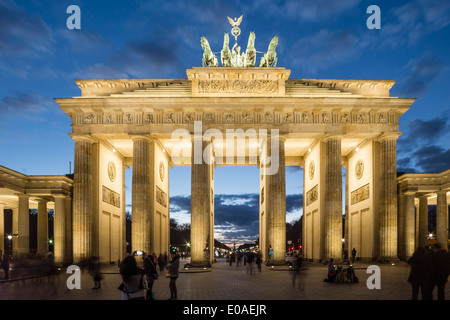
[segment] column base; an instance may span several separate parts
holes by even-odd
[[[378,262],[384,264],[390,264],[395,263],[400,261],[400,260],[397,256],[394,256],[390,257],[379,257],[375,260]]]
[[[285,260],[270,260],[266,262],[266,266],[288,266],[288,262]]]
[[[195,268],[211,268],[212,266],[210,262],[208,261],[204,261],[206,262],[194,262],[188,263],[184,265],[184,268],[190,269]]]

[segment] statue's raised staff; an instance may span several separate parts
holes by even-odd
[[[225,33],[224,38],[224,43],[223,48],[221,52],[221,58],[222,66],[225,67],[232,67],[232,55],[231,51],[229,47],[229,37],[228,33]]]
[[[278,36],[275,36],[271,41],[269,45],[267,53],[262,57],[260,62],[259,67],[271,67],[273,63],[273,67],[276,67],[277,61],[276,52],[276,48],[278,44]]]
[[[218,67],[219,65],[218,60],[215,55],[212,51],[210,47],[209,43],[206,38],[202,36],[201,39],[201,44],[202,48],[204,51],[202,62],[202,66],[205,67],[205,66],[210,67]]]

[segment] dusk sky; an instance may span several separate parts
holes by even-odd
[[[418,99],[400,120],[402,135],[398,141],[398,171],[413,172],[440,172],[450,168],[449,112],[450,108],[450,0],[380,1],[352,0],[279,1],[275,0],[241,1],[102,1],[42,1],[26,0],[22,1],[0,0],[0,165],[30,175],[61,175],[69,172],[69,160],[73,165],[74,143],[68,134],[71,130],[70,119],[52,99],[80,96],[80,90],[73,79],[94,78],[186,78],[186,69],[201,65],[202,51],[199,37],[206,36],[214,52],[221,51],[224,33],[232,29],[226,17],[244,16],[241,26],[240,44],[246,44],[250,30],[256,33],[256,50],[265,51],[274,34],[279,36],[278,65],[291,70],[291,78],[355,79],[383,79],[396,81],[390,96]],[[215,174],[216,238],[230,242],[254,241],[258,235],[258,196],[259,172],[256,167],[218,167]],[[190,220],[190,167],[174,167],[170,171],[171,216],[184,223]],[[299,219],[302,211],[302,169],[289,166],[287,170],[287,221]],[[81,7],[81,30],[70,30],[66,27],[67,9],[71,4]],[[381,30],[368,30],[366,8],[377,4],[381,10]],[[131,168],[127,172],[127,204],[131,203]]]

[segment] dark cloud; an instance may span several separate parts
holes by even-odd
[[[303,196],[302,194],[296,195],[298,194],[291,194],[286,196],[286,212],[289,213],[296,211],[297,211],[303,208]]]
[[[17,92],[13,94],[15,95],[5,96],[0,99],[0,115],[5,116],[9,114],[19,114],[25,116],[30,112],[34,114],[43,112],[47,109],[51,102],[44,98],[38,95],[34,95],[27,93],[21,92]]]
[[[360,41],[354,33],[348,30],[330,31],[323,29],[316,33],[299,39],[293,44],[289,59],[292,61],[292,64],[300,66],[303,70],[314,74],[331,66],[341,63],[345,63],[360,54],[359,45]]]
[[[33,56],[38,52],[44,52],[48,51],[48,47],[52,40],[51,34],[50,30],[40,17],[32,16],[27,12],[18,6],[12,1],[4,0],[0,0],[0,55],[16,56],[21,55]]]
[[[418,168],[420,168],[420,172],[433,173],[438,173],[450,169],[450,149],[445,149],[438,146],[433,145],[429,146],[426,146],[419,149],[412,154],[412,157],[415,158],[415,163]]]
[[[281,12],[286,15],[288,19],[299,19],[303,21],[315,22],[327,20],[344,12],[356,7],[362,0],[348,0],[344,1],[326,0],[317,0],[313,1],[307,0],[294,1],[278,0],[260,0],[258,1],[246,3],[243,7],[245,11],[257,12],[259,14],[271,17],[278,16]]]
[[[397,170],[400,172],[406,172],[410,173],[417,172],[440,172],[450,168],[450,163],[449,150],[435,145],[438,140],[444,140],[450,131],[450,126],[446,114],[449,112],[444,112],[440,115],[429,120],[416,119],[411,121],[407,126],[408,130],[408,134],[399,138],[398,143],[398,151]]]
[[[427,91],[434,81],[448,65],[438,57],[431,53],[427,53],[418,59],[412,60],[406,67],[408,74],[404,81],[399,81],[399,92],[403,95],[411,97],[411,96],[416,97]]]

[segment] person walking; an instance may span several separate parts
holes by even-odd
[[[178,256],[175,251],[171,253],[172,259],[168,267],[168,273],[167,275],[170,279],[169,287],[170,289],[171,296],[168,300],[177,300],[177,294],[176,281],[179,275],[179,254]]]
[[[100,289],[101,287],[101,283],[102,277],[100,271],[100,262],[98,258],[94,256],[89,259],[88,268],[89,272],[91,275],[94,281],[94,285],[93,290]]]
[[[254,253],[252,252],[248,252],[246,255],[247,271],[250,275],[251,276],[255,275],[254,274]]]
[[[138,267],[135,257],[132,255],[125,257],[120,266],[120,274],[122,279],[122,283],[118,289],[122,291],[122,300],[145,300],[144,272],[144,270]]]
[[[353,247],[352,254],[352,264],[354,264],[356,259],[357,250],[354,248]]]
[[[441,245],[436,243],[432,247],[431,259],[433,271],[432,274],[432,281],[430,287],[430,298],[433,299],[433,292],[435,287],[437,287],[437,296],[438,300],[445,300],[445,286],[447,281],[450,274],[450,254],[444,249],[442,249]]]
[[[147,287],[146,300],[154,300],[152,289],[153,288],[154,280],[158,279],[158,275],[157,271],[156,266],[153,261],[154,261],[153,256],[151,255],[147,255],[144,251],[143,256],[144,266],[144,270],[146,277]]]
[[[257,252],[256,255],[255,262],[257,266],[258,271],[261,272],[261,268],[262,260],[260,252]]]
[[[430,300],[430,289],[432,278],[432,267],[431,258],[424,247],[418,247],[411,258],[408,259],[407,263],[411,265],[411,270],[409,275],[408,280],[412,287],[412,300],[418,300],[419,289],[421,290],[422,300]]]
[[[157,260],[160,272],[161,273],[163,272],[166,265],[166,262],[164,257],[162,253],[161,252]]]
[[[5,275],[4,279],[7,280],[9,279],[9,268],[10,268],[8,256],[6,254],[4,255],[3,256],[3,260],[2,258],[1,266],[5,274]]]

